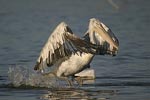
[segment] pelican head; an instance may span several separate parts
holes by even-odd
[[[90,39],[90,43],[91,42],[94,44],[100,45],[104,47],[105,51],[107,51],[107,55],[108,54],[115,56],[117,54],[119,45],[119,41],[118,40],[112,31],[105,25],[97,19],[93,18],[91,20],[90,18],[89,27],[89,31],[88,29]]]

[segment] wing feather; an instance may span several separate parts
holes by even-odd
[[[97,46],[93,44],[87,42],[74,35],[70,28],[63,22],[59,24],[53,32],[49,38],[47,42],[41,51],[39,58],[37,60],[38,65],[40,63],[46,62],[45,63],[49,66],[50,66],[54,64],[60,59],[67,56],[68,58],[72,53],[76,53],[77,51],[91,53],[95,53],[94,48],[97,48]]]

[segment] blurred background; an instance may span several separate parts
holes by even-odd
[[[146,98],[143,100],[148,100],[149,96],[150,90],[146,89],[150,87],[150,32],[149,34],[150,26],[150,0],[0,0],[0,79],[7,83],[7,74],[9,66],[19,65],[28,67],[32,70],[41,50],[48,38],[50,34],[59,23],[63,21],[67,23],[70,26],[74,33],[81,37],[82,37],[88,28],[89,19],[94,17],[97,18],[112,29],[118,39],[120,43],[119,52],[116,57],[104,56],[96,56],[93,61],[91,65],[96,71],[97,80],[95,84],[105,83],[109,82],[115,85],[123,82],[127,88],[121,88],[120,91],[127,91],[133,93],[133,98]],[[134,85],[142,86],[135,90]],[[130,88],[128,83],[132,83],[134,87]]]

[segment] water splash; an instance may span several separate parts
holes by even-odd
[[[10,82],[14,87],[18,87],[23,85],[26,86],[40,87],[44,87],[48,88],[55,87],[58,85],[56,81],[58,81],[54,78],[51,78],[40,75],[42,74],[37,73],[32,70],[25,68],[27,67],[17,66],[11,66],[13,67],[9,67],[8,76]]]

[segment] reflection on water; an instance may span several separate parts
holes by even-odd
[[[105,95],[114,95],[118,92],[115,90],[103,90],[105,89],[99,90],[94,90],[91,88],[93,88],[97,85],[84,84],[83,87],[78,87],[78,85],[75,85],[71,87],[66,86],[62,81],[56,79],[43,76],[41,74],[35,73],[35,72],[28,69],[24,67],[18,66],[14,66],[9,68],[8,76],[10,83],[8,84],[2,84],[0,87],[1,88],[18,89],[38,89],[47,89],[46,91],[48,92],[40,94],[39,98],[43,100],[67,100],[65,99],[70,100],[70,99],[72,100],[76,99],[91,100],[95,99],[98,100],[106,100],[109,98]],[[91,89],[89,89],[90,87]]]
[[[40,99],[45,100],[56,100],[60,99],[61,100],[65,100],[81,99],[85,100],[90,99],[105,100],[109,99],[104,95],[112,95],[116,94],[116,91],[114,90],[93,90],[88,88],[94,88],[96,85],[95,86],[91,84],[91,85],[88,84],[83,86],[82,89],[80,86],[80,88],[76,85],[75,87],[75,85],[69,88],[65,85],[67,84],[63,84],[63,82],[53,78],[45,77],[40,74],[36,73],[33,71],[21,66],[14,66],[9,68],[8,77],[10,82],[11,83],[0,86],[1,88],[3,87],[11,89],[11,88],[18,89],[48,89],[48,91],[47,92],[40,95]],[[86,90],[85,87],[88,87]]]
[[[28,92],[32,90],[38,92],[38,96],[37,97],[42,100],[67,100],[81,99],[86,100],[94,100],[92,99],[99,100],[108,100],[113,98],[115,100],[115,97],[119,98],[119,96],[134,95],[136,95],[138,99],[138,95],[135,94],[141,93],[142,92],[137,90],[141,90],[145,87],[149,87],[150,85],[149,77],[124,77],[100,77],[96,77],[96,82],[92,84],[85,84],[81,87],[74,85],[75,86],[68,88],[66,82],[65,82],[55,79],[50,78],[48,77],[44,77],[40,74],[36,73],[33,71],[21,66],[15,66],[9,68],[8,76],[10,83],[8,84],[1,84],[0,86],[0,90],[5,90],[2,92],[0,92],[0,95],[7,94],[11,94],[11,92],[14,92],[14,88],[17,93],[21,89],[22,92],[26,90],[28,91]],[[142,95],[148,97],[148,93],[150,93],[150,91],[143,91],[147,92]],[[6,80],[6,77],[0,77],[0,80]],[[44,92],[39,92],[40,90],[44,90]],[[32,94],[34,95],[34,91],[33,93],[31,91],[31,95]],[[8,89],[11,90],[11,91],[7,91]],[[124,91],[121,90],[123,89]]]
[[[116,93],[116,91],[112,90],[103,90],[95,91],[82,89],[72,88],[59,88],[61,89],[56,88],[58,89],[54,89],[47,91],[49,92],[45,94],[40,97],[40,99],[53,100],[59,99],[60,100],[67,100],[65,99],[70,100],[76,100],[74,99],[82,100],[80,99],[85,100],[94,100],[92,99],[100,100],[104,100],[109,99],[103,96],[106,95],[115,95]]]

